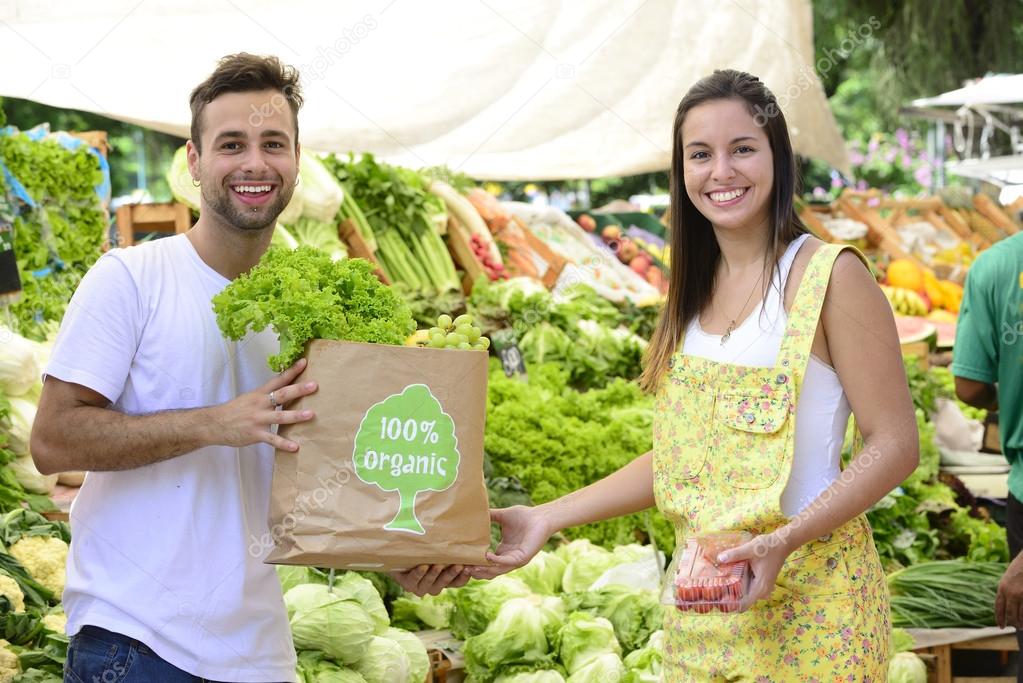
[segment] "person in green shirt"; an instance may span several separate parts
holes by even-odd
[[[1023,232],[998,242],[980,255],[970,269],[966,282],[957,329],[952,368],[958,397],[969,405],[998,412],[1002,451],[1010,464],[1008,483],[1007,518],[1008,539],[1013,560],[1000,583],[996,605],[996,618],[1000,626],[1015,626],[1023,650],[1023,554],[1023,466]],[[1023,671],[1017,680],[1023,681]]]

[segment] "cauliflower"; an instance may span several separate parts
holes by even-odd
[[[20,587],[16,581],[6,573],[0,571],[0,596],[8,599],[12,607],[15,612],[23,612],[25,607],[24,600],[24,596]]]
[[[44,627],[54,632],[63,634],[65,632],[67,623],[67,616],[62,612],[57,612],[44,615],[41,620]]]
[[[20,668],[18,656],[10,649],[8,641],[0,639],[0,683],[10,683],[20,672]]]
[[[68,544],[60,538],[48,536],[25,536],[9,547],[9,554],[15,558],[37,582],[52,592],[56,598],[60,598],[64,588]]]

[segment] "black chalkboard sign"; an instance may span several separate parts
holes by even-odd
[[[510,329],[503,329],[491,334],[491,341],[501,363],[506,376],[510,377],[519,376],[525,380],[527,374],[525,364],[520,350],[517,345],[517,337],[514,331]]]

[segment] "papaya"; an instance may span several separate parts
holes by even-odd
[[[889,285],[918,292],[924,291],[924,276],[923,271],[917,264],[910,260],[906,259],[894,259],[888,266],[886,273],[887,281]]]
[[[944,308],[944,293],[940,286],[939,281],[934,272],[929,269],[923,269],[923,284],[924,292],[930,301],[932,308]]]

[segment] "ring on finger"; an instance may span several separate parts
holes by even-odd
[[[277,400],[275,396],[275,391],[271,391],[268,395],[269,400],[271,404],[274,409],[281,407],[281,404]]]

